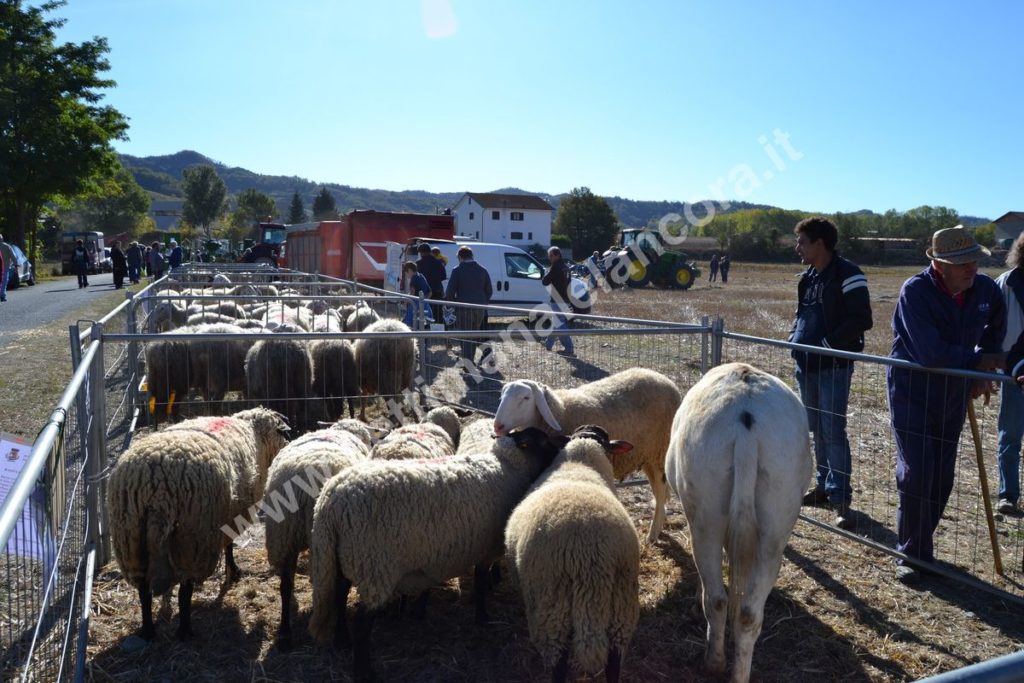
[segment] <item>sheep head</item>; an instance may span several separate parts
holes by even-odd
[[[538,427],[546,423],[554,432],[561,432],[562,428],[554,416],[546,397],[545,386],[530,380],[519,380],[508,383],[503,387],[499,404],[494,419],[494,433],[499,436],[509,435],[510,430],[517,428]]]

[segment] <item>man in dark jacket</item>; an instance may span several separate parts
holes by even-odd
[[[140,281],[140,273],[144,256],[142,248],[137,241],[133,241],[129,246],[125,253],[129,279],[132,284],[138,284]]]
[[[484,305],[489,302],[493,293],[491,280],[487,271],[474,260],[472,249],[463,245],[458,251],[459,264],[453,269],[447,284],[446,299],[453,302]],[[456,310],[456,330],[480,330],[486,309],[466,308],[459,306]],[[462,339],[461,344],[461,355],[466,361],[473,362],[477,343],[475,339]]]
[[[444,263],[433,255],[430,246],[426,243],[421,243],[418,248],[419,259],[416,263],[418,272],[425,277],[430,288],[430,299],[437,301],[443,301],[445,297],[443,282],[448,277]],[[443,303],[433,304],[433,315],[435,320],[441,320]]]
[[[867,280],[860,268],[835,252],[838,235],[836,226],[826,218],[814,217],[800,221],[793,230],[797,236],[796,252],[807,267],[798,284],[798,305],[789,340],[803,345],[857,352],[864,349],[864,332],[873,326]],[[831,356],[794,350],[793,356],[797,363],[796,376],[814,439],[816,470],[815,486],[804,496],[804,504],[815,505],[829,503],[836,512],[835,525],[847,530],[854,525],[850,515],[852,458],[846,430],[848,399],[853,368],[852,361]]]
[[[569,309],[569,293],[568,289],[571,282],[571,275],[562,257],[560,247],[553,246],[548,249],[548,255],[551,265],[542,279],[542,283],[550,288],[553,313],[553,330],[568,330],[568,318],[558,311],[565,311]],[[563,348],[561,353],[567,356],[574,356],[574,346],[571,336],[567,334],[562,334],[557,336]],[[549,352],[554,347],[554,333],[548,335],[544,343]]]
[[[934,233],[931,246],[926,253],[932,265],[904,282],[893,316],[892,357],[928,367],[991,370],[1003,367],[1007,356],[1000,350],[1006,323],[1005,302],[997,284],[988,276],[977,272],[977,260],[990,252],[976,243],[973,234],[961,225]],[[898,550],[925,563],[934,561],[933,536],[953,488],[958,443],[969,400],[989,391],[988,383],[891,366],[886,374],[891,422],[897,449],[896,477],[899,500],[897,511]],[[924,578],[918,568],[900,563],[896,579],[910,585]]]
[[[180,267],[183,261],[183,250],[173,238],[169,243],[171,250],[168,260],[169,267],[173,269]]]
[[[118,289],[123,288],[124,278],[127,273],[127,263],[125,254],[120,248],[120,240],[115,240],[111,248],[111,256],[113,280],[115,288]]]

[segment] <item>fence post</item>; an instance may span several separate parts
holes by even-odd
[[[106,451],[105,372],[103,325],[97,322],[92,325],[91,337],[98,345],[90,373],[90,396],[91,412],[89,424],[89,445],[87,503],[89,507],[90,533],[90,541],[96,545],[97,560],[101,566],[107,563],[110,558],[109,534],[107,532],[107,516],[104,473],[107,465]]]
[[[712,356],[711,361],[712,367],[716,367],[720,365],[722,361],[722,353],[723,337],[721,336],[724,330],[724,320],[721,318],[716,318],[713,324],[712,331]]]
[[[709,369],[708,359],[709,351],[710,334],[709,319],[708,315],[701,318],[701,323],[703,330],[701,334],[701,375],[706,374]]]
[[[139,405],[138,396],[139,377],[138,372],[138,342],[133,340],[128,343],[127,349],[128,357],[128,378],[129,384],[128,388],[129,414],[133,414]],[[126,333],[132,335],[137,334],[136,303],[133,292],[127,290],[126,297],[129,301],[127,308]]]

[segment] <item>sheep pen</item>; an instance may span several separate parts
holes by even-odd
[[[901,681],[916,678],[1021,649],[1024,632],[1015,606],[947,581],[926,592],[912,591],[891,581],[891,558],[800,522],[787,549],[779,580],[767,603],[764,630],[755,653],[753,671],[757,681],[798,680],[834,674],[841,680]],[[195,621],[217,633],[215,641],[182,645],[159,639],[141,652],[122,651],[123,640],[133,633],[136,597],[110,565],[100,572],[96,588],[89,660],[94,680],[139,680],[143,679],[252,680],[344,679],[351,665],[347,654],[332,655],[301,635],[292,654],[277,653],[272,636],[280,616],[276,578],[268,567],[257,527],[235,554],[240,567],[251,574],[221,596],[212,581],[194,595]],[[380,619],[376,625],[377,660],[386,679],[528,681],[547,677],[529,642],[517,584],[509,579],[497,587],[489,604],[494,622],[485,632],[473,627],[471,596],[459,594],[456,580],[433,595],[428,626],[410,619]],[[701,680],[704,627],[698,597],[699,585],[685,533],[686,522],[678,499],[669,499],[667,524],[658,544],[641,549],[641,617],[630,649],[628,673],[631,680]],[[722,296],[749,301],[763,313],[728,313],[727,322],[772,323],[763,336],[779,338],[775,323],[791,315],[792,282],[788,270],[750,267],[749,275],[741,267],[730,280],[729,289],[696,287],[686,301],[669,291],[613,291],[597,306],[651,318],[662,305],[673,318],[695,319]],[[527,377],[550,383],[575,383],[604,376],[594,368],[619,369],[619,362],[666,371],[666,367],[691,363],[695,354],[666,337],[631,340],[610,337],[577,344],[578,361],[538,353],[538,346],[502,345],[504,380]],[[652,516],[652,499],[646,486],[618,489],[640,535]],[[470,384],[437,361],[444,346],[431,346],[431,384]],[[864,434],[886,436],[887,424],[861,412]],[[778,305],[764,305],[765,277],[774,277],[781,292]],[[296,580],[296,599],[301,606],[311,603],[306,577]],[[866,390],[872,376],[857,370],[854,392]],[[294,624],[297,634],[305,634],[309,610],[301,610]],[[885,451],[868,442],[864,459],[885,458]],[[308,573],[308,557],[299,560],[299,574]],[[466,405],[478,405],[478,395],[467,393]],[[684,375],[678,385],[685,391],[693,381]],[[725,353],[746,352],[735,345]],[[462,586],[473,583],[467,572]]]

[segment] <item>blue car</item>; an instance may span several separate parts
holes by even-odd
[[[15,262],[9,265],[8,272],[8,289],[16,289],[23,283],[32,286],[35,284],[35,277],[32,264],[20,247],[14,244],[9,244],[15,256]]]

